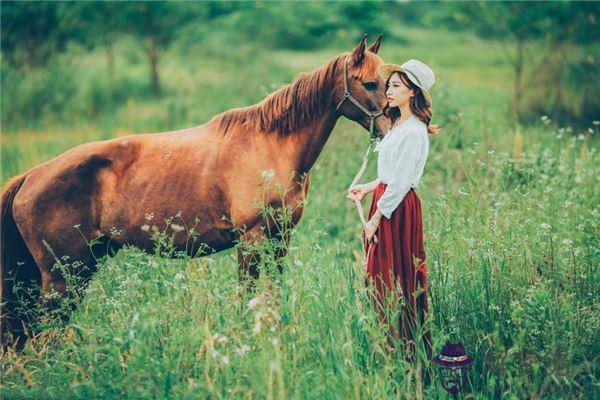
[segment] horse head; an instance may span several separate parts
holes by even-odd
[[[378,71],[379,66],[383,64],[382,59],[377,55],[381,42],[381,34],[371,46],[367,47],[365,34],[355,48],[343,57],[343,64],[340,68],[341,72],[338,76],[335,87],[335,97],[337,101],[337,109],[345,117],[358,123],[370,131],[372,137],[381,136],[390,129],[390,120],[381,113],[387,102],[385,94],[385,83]]]

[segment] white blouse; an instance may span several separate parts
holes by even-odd
[[[418,187],[423,172],[429,149],[429,138],[426,124],[413,115],[400,124],[392,127],[391,129],[377,145],[374,151],[378,152],[377,172],[380,182],[388,184],[382,197],[378,200],[377,205],[383,216],[389,219],[391,215],[407,194],[411,187]]]

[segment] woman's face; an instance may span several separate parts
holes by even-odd
[[[412,90],[404,84],[399,75],[396,71],[389,79],[389,85],[386,92],[387,99],[390,107],[402,107],[406,105],[414,94]]]

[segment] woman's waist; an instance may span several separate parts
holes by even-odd
[[[377,186],[376,188],[383,188],[383,189],[387,188],[388,185],[389,184],[380,180],[380,182]],[[418,187],[418,184],[414,184],[414,183],[410,186],[409,190],[414,190],[414,188]]]

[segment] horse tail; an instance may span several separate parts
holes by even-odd
[[[12,332],[13,341],[18,341],[23,344],[25,337],[24,323],[27,319],[18,306],[20,296],[14,290],[16,286],[26,289],[31,287],[32,281],[39,283],[40,279],[39,269],[17,227],[13,214],[13,203],[15,196],[25,181],[26,175],[19,175],[8,182],[0,197],[0,207],[1,213],[0,230],[0,342],[5,346],[9,340],[9,332]],[[23,293],[26,297],[30,292],[24,289]]]

